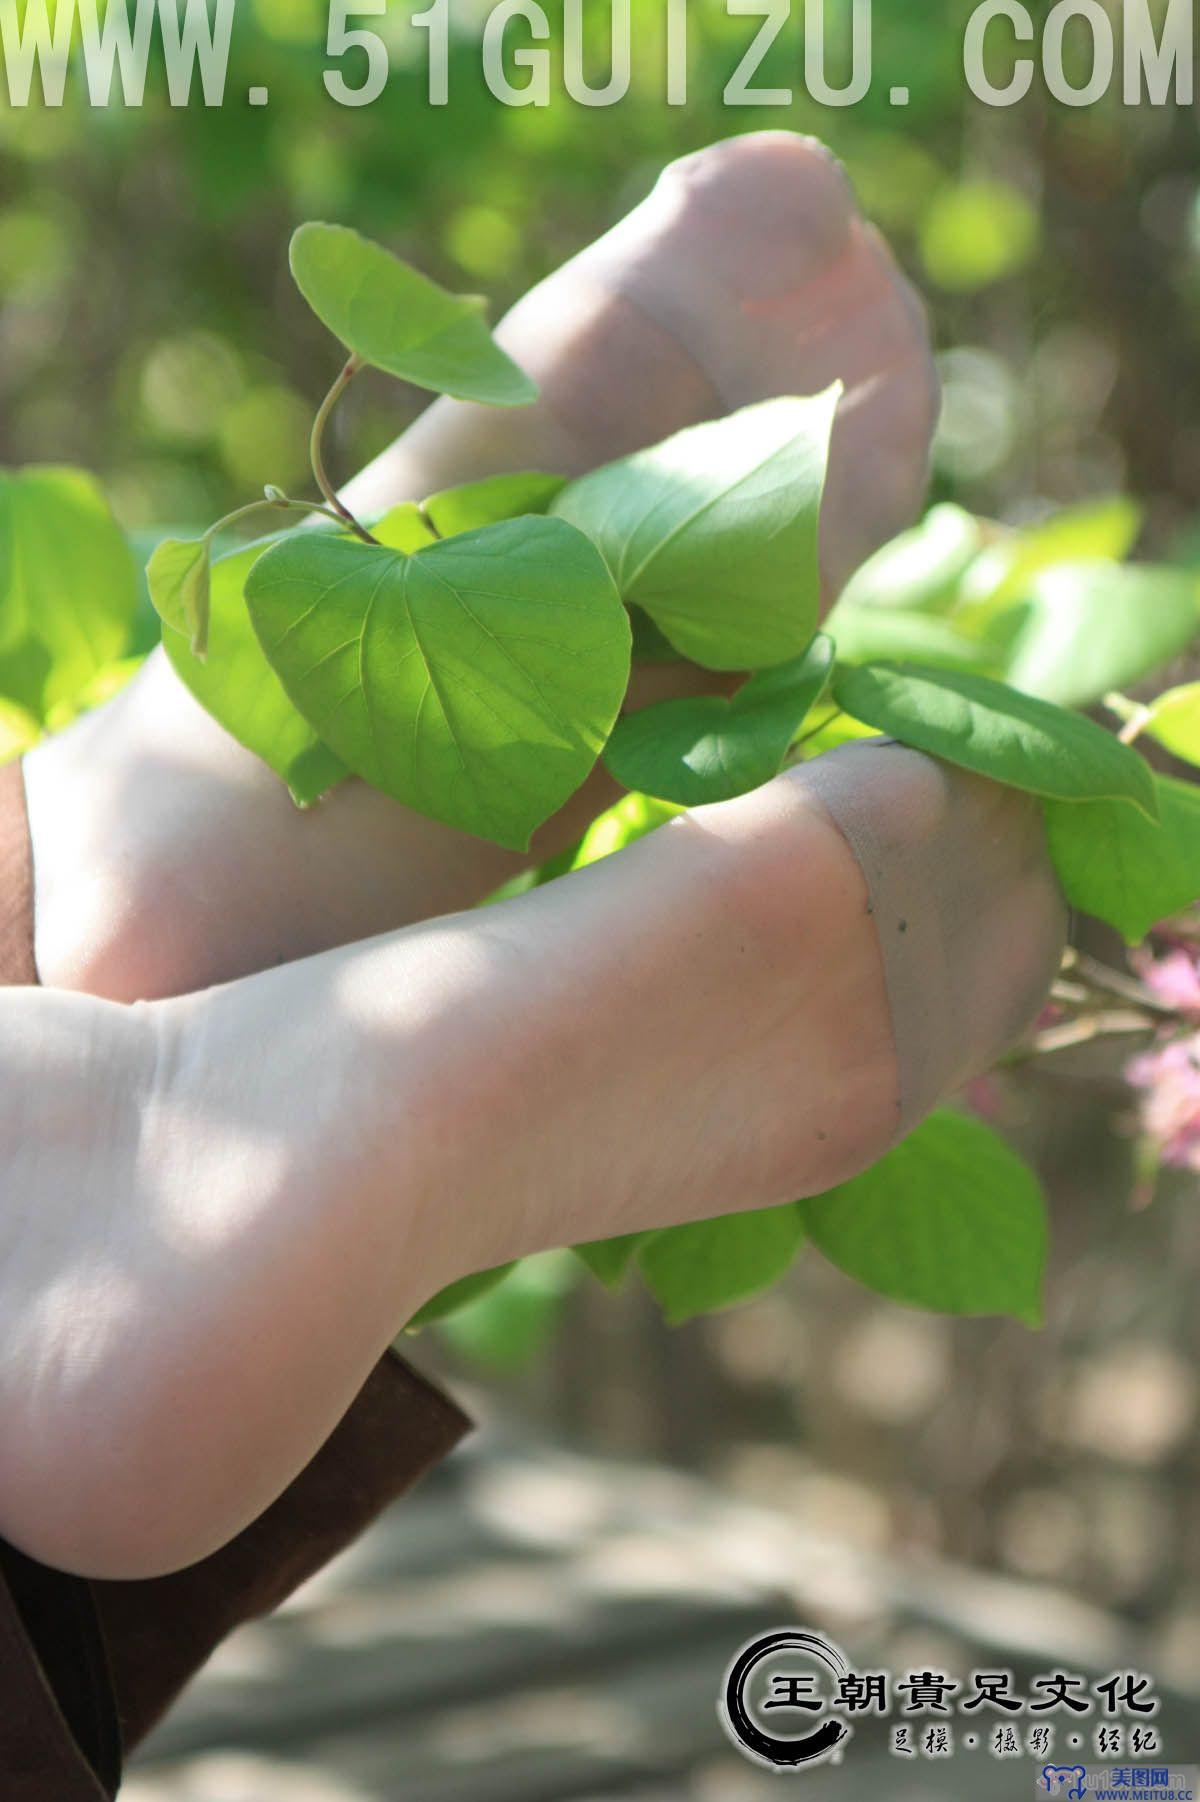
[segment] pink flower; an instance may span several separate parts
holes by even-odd
[[[1147,987],[1159,1000],[1187,1017],[1200,1020],[1200,968],[1192,951],[1176,945],[1157,959],[1140,960],[1139,974]]]
[[[1126,1076],[1132,1085],[1143,1092],[1141,1111],[1144,1130],[1160,1151],[1163,1163],[1200,1172],[1200,1033],[1166,1043],[1136,1057],[1127,1065]]]

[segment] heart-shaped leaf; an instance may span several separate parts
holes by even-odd
[[[833,665],[834,647],[831,638],[819,633],[805,656],[753,675],[732,698],[690,697],[665,702],[626,716],[618,723],[604,755],[607,768],[622,785],[686,807],[732,798],[762,786],[779,772],[796,732],[824,689]]]
[[[631,655],[628,621],[602,559],[587,539],[562,520],[531,516],[440,542],[412,556],[339,538],[300,533],[278,544],[256,563],[246,589],[255,630],[287,693],[318,735],[357,775],[420,812],[514,849],[526,849],[532,832],[581,786],[609,735],[627,685]]]
[[[571,483],[555,501],[554,511],[586,532],[601,549],[624,601],[640,606],[682,654],[717,670],[759,669],[796,657],[809,645],[818,624],[821,590],[818,556],[818,528],[833,423],[842,388],[837,386],[819,397],[774,399],[684,431],[658,445]]]
[[[977,1119],[949,1110],[936,1112],[866,1173],[799,1205],[811,1240],[836,1267],[875,1291],[909,1305],[957,1315],[1009,1315],[1030,1325],[1040,1325],[1047,1233],[1044,1201],[1034,1173],[998,1135]]]
[[[14,703],[41,724],[57,709],[70,708],[100,672],[127,648],[137,603],[137,575],[132,553],[101,492],[89,476],[71,469],[47,467],[0,473],[0,697]]]
[[[834,678],[834,697],[850,716],[906,743],[989,778],[1044,797],[1073,801],[1120,800],[1133,803],[1154,818],[1157,804],[1152,774],[1142,757],[1090,720],[981,676],[911,665],[872,664],[839,669]]]
[[[488,478],[434,494],[423,503],[423,512],[443,538],[461,534],[518,516],[545,514],[566,484],[565,478],[540,472],[518,472]]]
[[[145,570],[151,600],[163,623],[187,639],[194,656],[203,658],[207,651],[211,596],[210,573],[210,545],[208,540],[186,541],[165,538],[155,549]]]
[[[346,776],[345,767],[320,739],[289,698],[266,657],[254,631],[245,601],[245,584],[251,570],[269,547],[281,541],[276,537],[252,544],[213,563],[211,578],[209,655],[203,663],[192,654],[189,637],[164,622],[163,647],[176,673],[199,702],[236,739],[283,778],[299,806],[308,806]]]
[[[790,1267],[804,1239],[804,1225],[800,1210],[794,1204],[675,1227],[652,1234],[636,1255],[640,1271],[671,1325],[679,1325],[698,1315],[721,1310],[745,1301],[775,1283]]]
[[[364,362],[427,390],[498,406],[520,406],[537,399],[537,387],[496,344],[487,325],[483,299],[452,295],[383,248],[348,228],[320,223],[302,225],[291,240],[291,268],[298,287],[319,319],[353,353]]]
[[[1138,811],[1121,804],[1097,803],[1086,806],[1049,802],[1045,806],[1050,851],[1065,894],[1072,906],[1115,927],[1130,944],[1139,944],[1152,929],[1200,900],[1200,786],[1160,776],[1156,780],[1160,819],[1152,822]]]

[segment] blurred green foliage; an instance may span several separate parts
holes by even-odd
[[[548,108],[505,108],[488,92],[481,73],[479,33],[486,0],[453,0],[449,106],[426,104],[425,34],[408,23],[421,4],[393,3],[379,26],[392,45],[392,79],[382,100],[358,111],[338,107],[323,91],[325,0],[239,0],[226,105],[173,110],[155,72],[142,110],[92,109],[76,87],[62,109],[0,110],[0,455],[8,464],[63,460],[96,470],[129,527],[211,519],[262,480],[303,480],[304,423],[331,376],[330,346],[288,283],[283,248],[297,221],[324,216],[366,229],[451,287],[485,288],[502,306],[632,205],[669,158],[739,131],[782,126],[819,133],[845,158],[866,208],[892,238],[931,302],[948,394],[935,467],[937,491],[980,511],[1024,518],[1093,493],[1128,489],[1146,501],[1154,547],[1185,546],[1200,495],[1200,423],[1188,416],[1200,383],[1200,227],[1193,116],[1172,108],[1125,108],[1118,93],[1086,112],[1049,100],[1040,81],[1020,107],[992,112],[969,96],[961,71],[962,33],[972,0],[876,0],[873,90],[851,110],[814,105],[800,81],[802,7],[768,55],[755,83],[796,87],[793,106],[728,109],[721,95],[758,23],[728,16],[716,0],[691,0],[688,105],[665,104],[665,0],[634,0],[636,58],[631,94],[615,108],[584,108],[565,97],[559,77],[561,5],[550,4],[556,82]],[[347,408],[337,466],[349,472],[404,424],[393,387],[378,382]],[[588,0],[596,80],[606,76],[609,5]],[[252,109],[246,95],[255,83],[269,87],[270,106]],[[895,83],[911,91],[906,109],[890,104]]]

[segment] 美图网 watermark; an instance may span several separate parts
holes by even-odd
[[[644,94],[649,60],[654,60],[666,105],[688,104],[693,14],[718,8],[746,30],[721,77],[726,108],[785,108],[802,99],[832,108],[853,107],[880,90],[895,108],[909,104],[906,70],[877,66],[872,0],[608,0],[607,53],[593,42],[597,8],[589,8],[586,51],[583,0],[566,0],[554,20],[539,0],[500,0],[471,12],[469,38],[477,43],[483,78],[495,101],[510,108],[545,107],[562,100],[595,109],[616,106],[628,97],[636,71]],[[270,105],[269,89],[251,82],[231,85],[232,50],[241,0],[0,0],[0,100],[17,109],[38,102],[57,108],[76,90],[94,107],[144,105],[150,81],[161,80],[171,106]],[[1056,0],[1048,6],[1017,0],[978,0],[961,35],[961,68],[965,87],[985,107],[1011,108],[1041,90],[1066,107],[1088,107],[1114,96],[1128,106],[1192,107],[1195,99],[1194,52],[1197,0]],[[437,0],[417,13],[388,7],[388,0],[329,0],[323,43],[315,43],[329,100],[348,109],[368,106],[384,98],[396,67],[423,66],[426,101],[436,107],[451,104],[451,44],[463,42],[465,28],[452,0]]]
[[[1093,1765],[1046,1765],[1036,1774],[1034,1794],[1039,1798],[1054,1797],[1063,1802],[1196,1802],[1200,1785],[1200,1766],[1169,1765],[1161,1760],[1153,1764]]]
[[[896,1759],[933,1760],[978,1756],[1027,1762],[1037,1776],[1038,1794],[1102,1802],[1200,1802],[1195,1766],[1169,1765],[1158,1727],[1160,1703],[1151,1678],[1140,1671],[1117,1671],[1099,1680],[1063,1670],[1045,1671],[1019,1683],[1010,1669],[975,1670],[964,1680],[934,1669],[900,1672],[854,1670],[842,1649],[826,1636],[799,1626],[767,1632],[743,1645],[725,1673],[717,1709],[726,1734],[743,1756],[778,1773],[799,1772],[849,1756],[857,1728],[868,1722],[886,1737]]]

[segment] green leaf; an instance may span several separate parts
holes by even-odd
[[[556,1251],[521,1260],[503,1282],[445,1319],[440,1328],[457,1352],[493,1369],[512,1371],[524,1367],[543,1349],[558,1324],[569,1295],[580,1275],[578,1262],[568,1252]]]
[[[962,583],[962,599],[969,604],[998,606],[1026,598],[1035,577],[1045,570],[1065,563],[1101,560],[1120,562],[1132,549],[1141,531],[1142,513],[1136,502],[1118,495],[1062,511],[1034,528],[1005,534],[975,561]]]
[[[1167,691],[1150,705],[1148,718],[1142,728],[1143,734],[1152,738],[1172,755],[1183,761],[1200,766],[1200,683],[1191,683]]]
[[[0,699],[0,767],[22,755],[39,741],[41,733],[39,725],[32,715],[13,703]]]
[[[645,612],[634,603],[628,606],[633,637],[633,662],[654,665],[677,664],[683,661],[680,654]]]
[[[437,543],[411,556],[345,539],[306,534],[283,540],[258,561],[246,586],[254,627],[288,694],[318,735],[350,768],[373,785],[424,814],[514,849],[526,849],[533,831],[574,793],[591,769],[612,728],[627,685],[630,660],[629,623],[602,560],[586,538],[560,519],[525,517]]]
[[[954,504],[934,506],[923,522],[884,546],[857,571],[845,588],[839,607],[899,608],[911,611],[938,612],[953,603],[959,584],[983,546],[983,530],[977,518]]]
[[[98,487],[86,474],[65,468],[40,467],[0,474],[0,697],[14,703],[41,724],[54,709],[74,703],[102,669],[120,657],[129,641],[137,606],[138,578],[133,556]]]
[[[519,516],[545,514],[566,484],[565,478],[540,472],[519,472],[485,479],[434,494],[423,503],[423,511],[443,538],[461,534]]]
[[[387,548],[411,554],[435,542],[437,535],[431,528],[418,505],[412,502],[403,502],[391,508],[376,520],[369,522],[369,530],[376,541]],[[350,536],[341,532],[338,536]]]
[[[823,706],[815,716],[815,722],[808,727],[802,736],[802,757],[805,762],[848,744],[870,739],[877,739],[881,736],[874,728],[855,720],[835,705]]]
[[[619,851],[666,824],[683,810],[677,804],[665,802],[639,793],[630,793],[595,819],[559,873],[566,873],[587,867]]]
[[[671,1325],[680,1325],[699,1315],[735,1306],[774,1284],[791,1267],[804,1237],[803,1219],[795,1203],[782,1207],[748,1212],[654,1232],[636,1255],[640,1272]]]
[[[528,404],[537,398],[537,387],[494,342],[485,319],[485,303],[480,297],[455,297],[381,247],[346,227],[312,222],[300,227],[291,241],[291,268],[298,287],[319,319],[355,355],[364,362],[422,388],[464,399],[505,407]]]
[[[102,668],[88,684],[72,701],[59,703],[48,711],[44,729],[51,734],[63,730],[79,716],[105,705],[127,686],[144,665],[145,653],[122,658]]]
[[[1151,771],[1139,755],[1092,721],[982,676],[881,663],[837,670],[833,692],[839,704],[856,719],[909,744],[990,779],[1045,797],[1074,800],[1128,800],[1154,818],[1156,799]]]
[[[1200,581],[1192,572],[1105,563],[1063,565],[1043,572],[1030,586],[1026,620],[1015,641],[1006,672],[1008,682],[1024,691],[1067,706],[1091,705],[1114,688],[1138,680],[1179,654],[1200,630]]]
[[[647,1232],[640,1232],[574,1247],[575,1254],[606,1288],[616,1290],[620,1288],[639,1249],[652,1235]]]
[[[897,608],[850,606],[842,601],[828,619],[828,628],[836,641],[839,658],[844,662],[863,662],[889,658],[914,659],[931,666],[988,672],[1001,666],[991,645],[968,637],[947,620],[926,613]]]
[[[708,696],[674,699],[628,715],[619,722],[604,754],[609,772],[625,786],[687,807],[732,798],[765,784],[779,772],[798,729],[824,689],[833,665],[834,642],[820,633],[803,657],[754,675],[731,699]]]
[[[501,1266],[465,1277],[437,1293],[412,1317],[406,1330],[414,1333],[430,1325],[448,1318],[488,1294],[506,1280],[516,1266],[514,1261]]]
[[[211,596],[211,548],[208,540],[188,541],[165,539],[156,548],[147,564],[146,575],[151,600],[163,623],[187,639],[194,656],[203,658],[207,652]]]
[[[292,703],[265,656],[254,631],[245,600],[246,579],[267,548],[282,541],[275,536],[218,559],[212,567],[209,648],[208,660],[201,662],[192,655],[188,638],[164,623],[163,647],[177,674],[198,701],[236,739],[283,778],[299,806],[308,806],[346,776],[345,767],[319,738]]]
[[[812,1242],[842,1271],[879,1293],[909,1305],[957,1315],[1008,1315],[1034,1326],[1041,1324],[1047,1229],[1043,1197],[1034,1173],[997,1134],[977,1119],[949,1110],[935,1113],[867,1172],[800,1206]]]
[[[799,656],[811,641],[819,620],[821,586],[818,559],[818,527],[832,427],[842,388],[836,386],[822,396],[776,399],[683,431],[661,444],[571,483],[555,501],[554,511],[592,536],[607,561],[623,599],[642,608],[681,653],[714,670],[757,669]]]
[[[1139,944],[1151,929],[1200,901],[1200,786],[1161,776],[1155,779],[1160,813],[1158,824],[1122,804],[1099,803],[1082,807],[1071,803],[1047,803],[1045,808],[1050,852],[1070,905],[1113,926],[1131,944]]]

